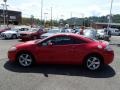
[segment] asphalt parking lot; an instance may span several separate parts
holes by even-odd
[[[105,69],[101,71],[97,72],[92,72],[85,70],[79,66],[74,66],[56,65],[43,65],[32,67],[27,68],[23,68],[19,66],[12,63],[8,62],[7,56],[7,52],[9,48],[13,45],[17,44],[18,43],[22,43],[18,40],[0,40],[0,90],[120,90],[120,48],[120,37],[114,36],[113,38],[112,36],[110,43],[113,48],[115,52],[115,56],[114,61],[111,65],[107,66],[105,66]]]

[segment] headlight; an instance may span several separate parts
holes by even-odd
[[[113,51],[111,47],[109,46],[111,45],[107,45],[105,49],[107,51]]]
[[[11,51],[16,51],[18,49],[16,47],[12,47],[8,50]]]

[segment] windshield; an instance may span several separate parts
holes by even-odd
[[[37,32],[39,30],[37,29],[31,29],[27,31],[31,32]]]
[[[11,29],[11,31],[19,31],[19,29]]]
[[[59,30],[55,29],[57,30],[49,30],[48,33],[59,33],[61,31]]]

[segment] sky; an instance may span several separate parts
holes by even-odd
[[[52,14],[53,19],[59,20],[60,19],[65,19],[73,17],[77,17],[79,18],[83,17],[96,16],[108,15],[110,12],[110,10],[111,0],[43,0],[43,17],[41,18],[46,19],[48,19],[46,20],[50,19],[51,15],[51,8],[52,6],[52,10],[53,16]],[[22,12],[22,16],[25,17],[31,17],[32,14],[35,18],[39,18],[40,20],[41,14],[41,0],[7,0],[7,4],[9,5],[8,8],[10,10],[20,11]],[[112,14],[120,14],[120,0],[113,0],[113,5]],[[1,5],[3,2],[4,4],[3,0],[0,0],[0,8],[2,9],[3,7]]]

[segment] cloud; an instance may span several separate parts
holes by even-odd
[[[93,0],[88,2],[87,0],[82,1],[76,0],[76,3],[75,1],[73,5],[73,1],[68,1],[70,2],[63,0],[42,0],[44,1],[43,16],[44,19],[44,13],[49,13],[46,15],[48,20],[49,19],[51,18],[51,12],[50,7],[53,7],[53,18],[55,19],[59,18],[58,19],[62,18],[66,19],[71,17],[71,13],[72,11],[72,16],[75,17],[82,17],[84,15],[85,17],[92,16],[98,16],[105,15],[109,14],[110,5],[110,1],[112,0],[103,0],[99,1]],[[24,0],[24,2],[21,2],[21,0],[13,0],[9,1],[11,0],[8,1],[9,7],[7,7],[11,10],[16,10],[21,11],[23,16],[26,17],[31,17],[29,16],[33,15],[37,18],[40,18],[41,14],[41,0]],[[113,5],[113,11],[112,9],[113,14],[118,14],[116,13],[120,14],[120,0],[114,0]],[[2,3],[4,3],[0,0],[0,4]],[[2,8],[1,6],[0,8]]]

